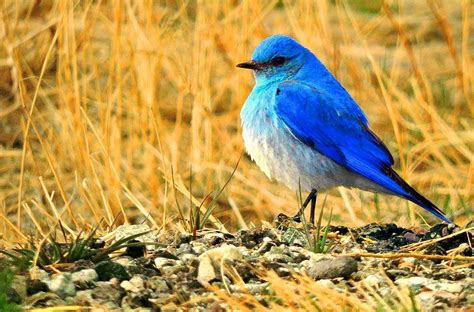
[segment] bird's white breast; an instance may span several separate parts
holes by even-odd
[[[271,179],[275,179],[283,183],[293,190],[297,190],[301,187],[301,191],[308,191],[312,189],[323,191],[333,187],[343,185],[349,187],[357,187],[362,189],[386,192],[377,185],[361,176],[347,170],[313,148],[298,140],[278,117],[275,112],[273,104],[275,91],[269,90],[261,91],[254,88],[241,111],[241,117],[244,143],[248,153],[266,175]]]
[[[300,186],[303,191],[314,189],[323,190],[338,185],[337,179],[333,178],[333,172],[337,172],[341,168],[329,159],[296,139],[280,119],[276,115],[271,104],[272,99],[261,95],[259,102],[252,102],[252,94],[244,106],[241,113],[244,143],[248,153],[266,175],[271,179],[275,179],[283,183],[293,190],[298,190]]]

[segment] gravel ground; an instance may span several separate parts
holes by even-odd
[[[329,228],[326,254],[312,252],[314,246],[307,235],[312,230],[305,230],[301,223],[296,223],[284,215],[280,215],[271,228],[257,228],[231,233],[209,230],[200,232],[194,239],[192,235],[172,232],[157,234],[149,233],[139,239],[156,245],[131,247],[107,260],[96,263],[82,260],[71,264],[60,264],[42,269],[34,268],[27,272],[15,276],[13,286],[8,292],[9,301],[17,303],[24,308],[55,307],[68,305],[85,306],[110,310],[173,311],[182,309],[222,311],[232,308],[231,304],[216,295],[216,289],[221,289],[237,299],[244,294],[254,296],[262,307],[270,307],[273,301],[284,307],[286,303],[277,301],[278,294],[273,291],[272,286],[263,276],[262,272],[274,271],[282,280],[290,280],[302,275],[315,280],[318,286],[333,289],[341,293],[360,291],[356,285],[363,285],[381,298],[391,296],[394,288],[409,288],[421,310],[436,311],[452,309],[467,309],[474,307],[474,277],[472,233],[449,225],[439,224],[429,230],[401,228],[394,224],[371,224],[355,229],[334,225]],[[115,240],[147,229],[146,225],[121,226],[114,232]]]

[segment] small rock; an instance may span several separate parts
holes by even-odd
[[[82,259],[78,259],[80,260],[75,261],[70,270],[72,272],[80,271],[81,270],[94,268],[95,264],[95,263],[90,260]]]
[[[137,276],[133,276],[130,280],[121,282],[120,286],[127,291],[137,293],[143,291],[145,288],[145,283],[143,279],[140,276],[136,275]]]
[[[127,238],[133,235],[149,232],[151,231],[150,227],[146,224],[136,224],[132,225],[121,225],[115,229],[115,242],[125,238]],[[155,236],[151,233],[147,233],[137,238],[136,239],[143,242],[146,237],[148,237],[149,241],[153,241]]]
[[[451,293],[459,293],[463,291],[463,287],[462,284],[454,282],[446,281],[434,281],[425,285],[428,288],[432,290],[440,290]]]
[[[175,255],[171,253],[165,249],[158,249],[153,253],[153,257],[156,258],[164,258],[176,260],[179,260],[179,258]],[[177,253],[179,252],[179,254],[180,254],[187,251],[189,253],[191,250],[191,246],[188,244],[184,244],[180,246],[180,248]],[[185,249],[186,250],[181,250],[181,248]]]
[[[282,242],[291,246],[292,245],[296,245],[301,246],[303,247],[308,245],[308,243],[306,235],[301,231],[293,227],[289,227],[282,235],[281,240]]]
[[[75,296],[76,292],[75,286],[72,278],[72,274],[67,272],[65,273],[60,273],[54,276],[51,280],[47,282],[47,284],[50,290],[58,295],[62,298],[65,298],[71,296]]]
[[[54,307],[60,306],[65,304],[65,301],[62,299],[56,294],[52,292],[39,292],[25,299],[25,307],[27,308],[36,306],[47,307],[56,306]]]
[[[181,261],[186,265],[194,267],[197,267],[199,264],[199,259],[196,255],[188,253],[185,253],[180,256]]]
[[[269,237],[272,241],[276,242],[276,236],[274,232],[270,229],[261,228],[261,229],[242,230],[238,232],[238,237],[243,245],[248,248],[252,248],[261,243],[265,237]]]
[[[132,258],[128,256],[119,256],[121,257],[117,257],[112,261],[119,264],[125,267],[128,267],[130,264],[132,260]]]
[[[401,277],[407,276],[410,274],[409,270],[395,269],[388,269],[386,272],[387,276],[393,280],[397,279]]]
[[[137,258],[132,260],[127,267],[127,271],[130,275],[141,274],[151,277],[159,274],[159,269],[158,271],[156,267],[153,260],[148,258],[140,257],[142,258]]]
[[[418,235],[412,232],[406,232],[404,235],[404,237],[407,241],[409,243],[413,243],[418,242],[422,239]]]
[[[198,273],[197,280],[203,285],[218,277],[220,269],[221,263],[225,260],[242,260],[242,255],[238,248],[232,245],[222,245],[222,246],[209,250],[199,256],[200,263],[198,269]]]
[[[132,258],[139,258],[144,256],[145,255],[146,247],[144,244],[140,245],[140,241],[139,241],[135,239],[129,242],[129,244],[138,244],[135,246],[129,246],[126,248],[125,255],[129,256]]]
[[[151,297],[149,293],[150,292],[139,292],[137,293],[131,293],[125,294],[127,295],[122,298],[121,307],[122,309],[126,311],[141,311],[139,312],[151,311],[152,304],[149,300]]]
[[[172,306],[172,303],[175,298],[175,296],[170,294],[160,294],[155,298],[149,299],[150,302],[156,307],[156,311],[178,311],[177,307],[176,306],[172,307],[174,308],[168,309],[162,307],[171,304]]]
[[[39,280],[44,281],[48,279],[49,278],[49,274],[45,271],[35,266],[29,270],[29,272],[31,280]]]
[[[121,288],[110,285],[108,282],[97,282],[96,287],[92,290],[86,290],[78,292],[75,298],[75,303],[79,305],[88,306],[95,306],[99,305],[104,306],[105,310],[116,310],[120,308],[121,300],[124,294],[124,292]]]
[[[374,288],[377,289],[384,283],[384,280],[380,275],[374,274],[370,275],[368,275],[368,276],[364,278],[364,283],[369,286]]]
[[[13,288],[9,288],[7,291],[6,295],[8,304],[9,303],[16,304],[21,304],[22,302],[22,298],[18,292]]]
[[[170,289],[166,281],[163,277],[155,276],[153,276],[147,281],[148,287],[154,291],[156,293],[164,293],[169,292]]]
[[[170,258],[165,258],[157,257],[159,258],[155,258],[154,262],[156,267],[159,269],[164,268],[162,267],[176,265],[177,261],[178,260],[168,259]]]
[[[156,237],[155,233],[152,233],[150,227],[146,224],[137,224],[133,225],[122,225],[118,227],[115,231],[115,242],[133,235],[140,234],[144,234],[133,239],[136,241],[146,243],[154,242]],[[145,246],[147,250],[153,250],[156,246],[150,244]]]
[[[105,247],[105,241],[100,238],[97,238],[93,240],[90,245],[90,248],[95,249],[99,249]]]
[[[354,258],[342,256],[343,257],[336,257],[326,256],[319,258],[315,258],[307,260],[302,263],[306,268],[306,270],[309,276],[316,280],[323,279],[331,279],[339,277],[347,278],[353,273],[357,271],[357,262]]]
[[[225,240],[224,234],[219,232],[213,232],[205,235],[204,235],[202,239],[207,242],[211,245],[217,245],[224,242]]]
[[[31,296],[39,292],[46,292],[49,290],[48,285],[44,282],[40,280],[36,279],[32,280],[30,278],[27,282],[27,295],[30,296]]]
[[[199,255],[204,253],[208,248],[205,243],[194,241],[191,244],[193,252]]]
[[[249,283],[245,285],[246,289],[253,295],[260,295],[266,293],[269,286],[269,283],[265,282],[266,283]]]
[[[291,257],[283,253],[283,252],[280,247],[272,247],[269,252],[265,253],[263,257],[267,262],[272,263],[288,263],[292,261]]]
[[[331,280],[327,279],[321,279],[316,281],[316,284],[325,288],[334,289],[336,288],[336,286]]]
[[[159,257],[154,260],[156,268],[160,271],[162,275],[169,276],[177,273],[181,271],[187,271],[187,267],[185,266],[181,260],[176,260],[165,258],[161,258]]]
[[[169,266],[165,266],[160,269],[160,272],[165,276],[170,276],[179,272],[186,272],[188,271],[187,267],[183,265],[181,261],[178,261],[176,265]]]
[[[276,273],[277,273],[279,277],[289,277],[291,274],[289,269],[285,267],[280,267],[276,269]]]
[[[130,277],[125,268],[123,265],[110,261],[104,261],[100,262],[96,265],[95,270],[98,275],[99,280],[102,281],[107,281],[114,277],[120,280],[126,280],[130,278]]]
[[[27,296],[28,281],[28,279],[26,276],[16,275],[13,280],[11,287],[14,291],[14,293],[18,294],[21,298],[23,298]]]
[[[429,283],[432,281],[428,278],[415,276],[414,277],[402,278],[396,279],[395,283],[401,286],[405,286],[410,288],[416,293],[417,293]]]
[[[87,288],[93,285],[95,281],[99,280],[98,279],[98,275],[97,272],[93,269],[85,269],[80,271],[72,273],[72,279],[75,284],[78,288],[83,289]]]

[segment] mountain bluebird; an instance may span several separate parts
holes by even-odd
[[[266,175],[283,183],[293,190],[301,190],[310,192],[295,218],[301,215],[307,205],[311,202],[310,222],[314,223],[314,213],[317,193],[337,186],[354,187],[365,190],[393,195],[409,200],[449,223],[443,212],[404,181],[392,168],[394,161],[388,149],[378,137],[369,129],[367,117],[346,90],[313,53],[288,36],[282,35],[274,35],[263,40],[254,51],[251,61],[239,64],[236,66],[253,70],[256,82],[241,111],[241,119],[245,146],[248,153]]]

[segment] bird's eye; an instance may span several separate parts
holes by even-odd
[[[271,61],[271,64],[274,66],[280,66],[284,64],[287,60],[285,57],[277,56],[278,57],[274,57]]]

